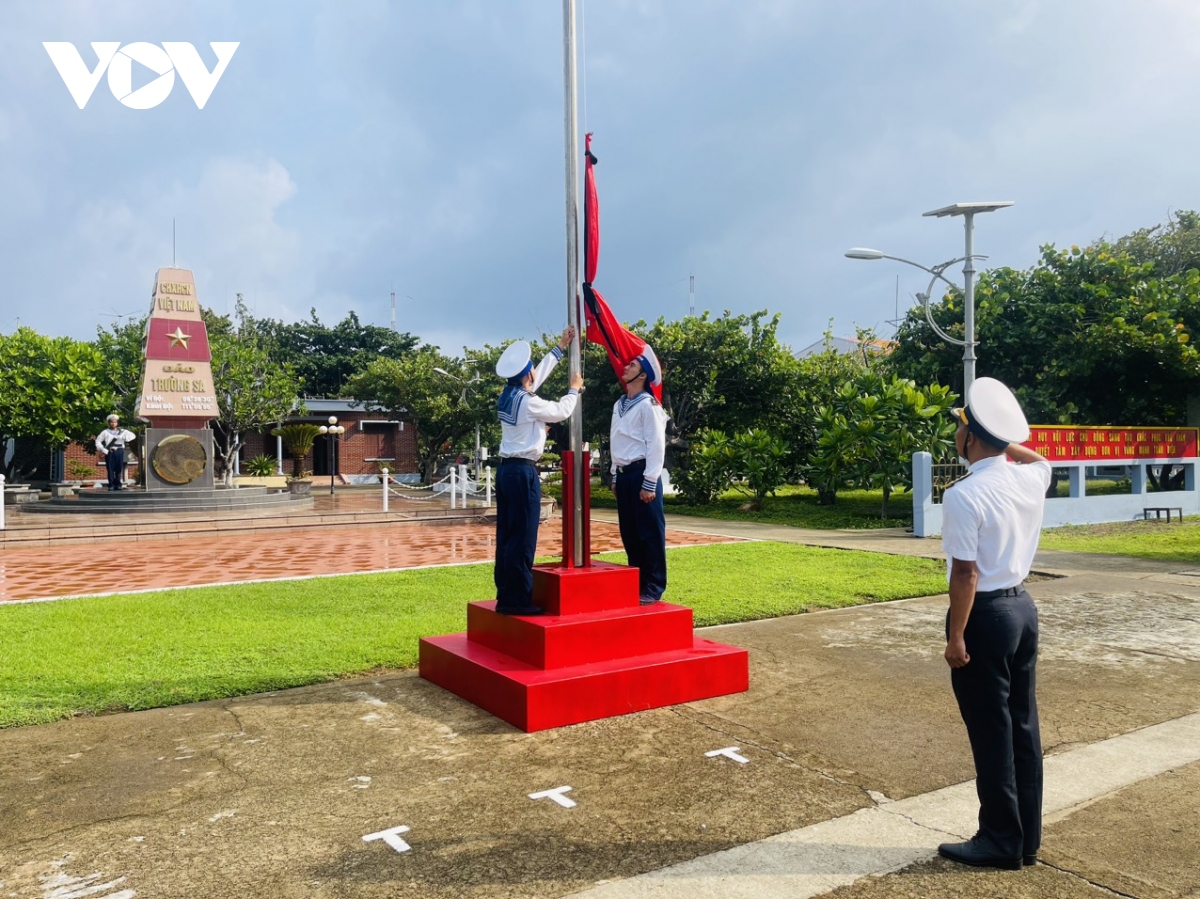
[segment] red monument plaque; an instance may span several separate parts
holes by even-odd
[[[145,440],[147,490],[213,488],[212,435],[206,424],[218,414],[211,369],[211,357],[205,325],[201,317],[193,272],[173,267],[157,270],[145,346],[145,366],[136,415],[150,423]]]

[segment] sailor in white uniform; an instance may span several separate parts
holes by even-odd
[[[569,325],[563,332],[559,344],[534,367],[529,344],[523,341],[515,343],[505,350],[497,364],[496,373],[508,381],[497,403],[502,435],[496,488],[497,506],[496,555],[494,575],[498,613],[515,615],[540,615],[545,611],[532,603],[532,570],[535,554],[540,514],[541,488],[537,465],[544,451],[548,424],[563,421],[573,413],[584,381],[578,372],[571,376],[569,392],[556,402],[536,397],[536,391],[551,373],[576,333]]]
[[[125,447],[136,439],[134,433],[119,427],[119,417],[115,414],[110,414],[107,419],[108,427],[97,436],[95,443],[97,450],[105,460],[108,482],[106,487],[110,490],[123,490],[122,478],[125,462]]]
[[[662,475],[665,452],[667,416],[650,389],[662,379],[661,367],[653,350],[647,345],[640,355],[627,364],[621,376],[627,394],[614,404],[611,422],[610,439],[612,485],[617,501],[619,529],[629,564],[639,569],[639,597],[641,605],[649,605],[660,601],[667,585]]]
[[[1023,586],[1038,546],[1046,492],[1051,479],[1052,467],[1040,454],[1022,445],[1031,432],[1017,400],[1005,385],[993,378],[979,378],[969,390],[966,409],[957,409],[956,448],[969,462],[969,475],[946,491],[943,506],[943,550],[948,558],[950,607],[947,616],[945,658],[951,669],[952,687],[967,730],[974,759],[979,802],[978,831],[970,841],[939,845],[939,854],[964,864],[1012,869],[1034,864],[1040,843],[1043,784],[1042,753],[1035,689],[1039,630],[1037,608]]]

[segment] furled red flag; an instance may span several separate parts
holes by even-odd
[[[647,343],[622,326],[603,298],[592,286],[597,270],[600,239],[598,201],[594,172],[594,166],[597,161],[590,148],[592,134],[588,133],[585,138],[584,246],[585,258],[583,287],[587,339],[604,347],[611,365],[619,380],[626,364],[641,355]],[[659,379],[650,386],[655,398],[662,403],[662,383]]]

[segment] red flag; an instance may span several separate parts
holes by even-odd
[[[588,133],[585,137],[584,250],[585,259],[583,287],[587,340],[605,347],[610,363],[619,380],[626,365],[642,353],[647,345],[645,341],[622,326],[603,298],[592,286],[598,266],[599,240],[599,221],[598,198],[593,167],[597,161],[590,148],[592,134]],[[650,386],[657,401],[662,402],[662,384],[660,379]]]

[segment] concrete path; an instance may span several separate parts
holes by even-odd
[[[978,803],[972,781],[897,801],[886,801],[846,816],[576,894],[583,899],[618,899],[622,897],[689,897],[693,899],[766,899],[773,897],[809,899],[865,878],[893,873],[916,863],[935,860],[939,843],[971,837]],[[1200,712],[1049,757],[1045,765],[1047,789],[1043,813],[1054,822],[1134,784],[1200,761]]]
[[[556,897],[600,888],[607,895],[703,896],[755,886],[754,895],[912,896],[1091,897],[1183,897],[1200,895],[1200,762],[1196,761],[1196,714],[1200,709],[1200,585],[1183,567],[1055,553],[1052,568],[1068,576],[1035,583],[1043,634],[1039,692],[1050,776],[1043,863],[1021,872],[970,870],[930,856],[941,835],[972,832],[971,759],[941,657],[944,596],[707,629],[706,635],[751,650],[750,692],[527,736],[406,671],[239,699],[0,731],[0,895],[3,899],[177,897]],[[936,542],[901,536],[836,532],[821,541],[872,541],[936,555]],[[529,795],[566,786],[570,808]],[[719,534],[758,535],[721,521]]]

